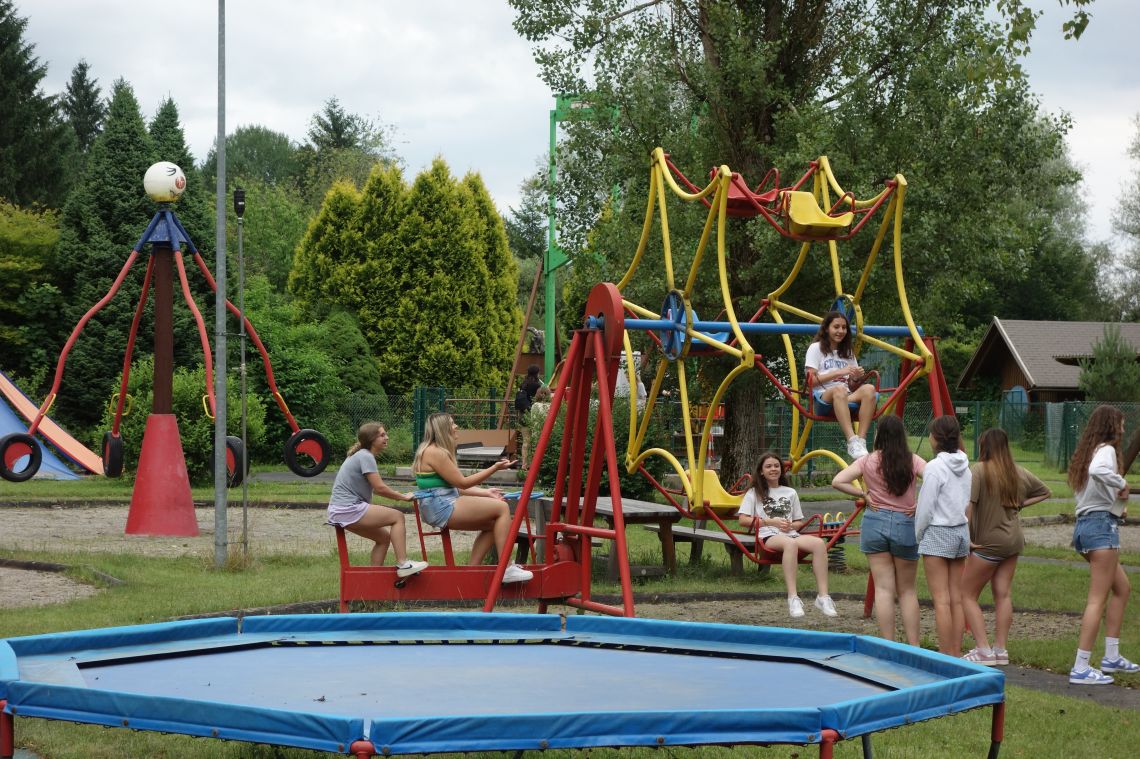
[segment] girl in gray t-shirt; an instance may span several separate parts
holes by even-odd
[[[371,540],[375,543],[370,556],[370,565],[382,567],[390,544],[395,550],[397,577],[406,577],[420,572],[428,566],[428,562],[411,560],[406,556],[406,538],[404,514],[396,509],[371,502],[373,493],[393,500],[412,501],[414,495],[400,493],[385,484],[378,473],[376,457],[387,445],[389,437],[383,425],[375,422],[367,422],[360,427],[357,434],[357,442],[349,451],[335,478],[327,512],[327,522]]]

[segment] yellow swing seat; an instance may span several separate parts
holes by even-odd
[[[833,236],[839,231],[850,227],[855,214],[849,211],[835,216],[830,215],[821,210],[812,192],[796,191],[784,191],[782,195],[784,210],[788,219],[789,229],[793,234],[815,237],[826,237]]]
[[[700,504],[690,504],[690,510],[695,514],[701,514],[708,508],[723,517],[730,517],[736,514],[743,499],[743,494],[731,494],[723,487],[715,470],[703,469],[699,474],[702,478],[702,492],[704,503]],[[693,482],[692,475],[686,471]]]

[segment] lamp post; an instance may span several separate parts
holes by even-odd
[[[244,278],[243,219],[246,208],[245,190],[238,186],[233,192],[233,208],[237,218],[238,236],[238,290],[239,330],[239,352],[241,411],[242,460],[236,463],[243,475],[248,472],[249,445],[247,431],[247,378],[246,349],[247,335],[245,323],[244,294]],[[242,544],[243,558],[248,560],[249,549],[248,534],[248,477],[242,476]]]

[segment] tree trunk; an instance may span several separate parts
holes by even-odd
[[[743,475],[752,472],[760,455],[763,451],[764,407],[763,388],[764,380],[759,372],[751,371],[738,378],[730,387],[725,400],[724,434],[721,440],[721,457],[720,479],[727,489]]]

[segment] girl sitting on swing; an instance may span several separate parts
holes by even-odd
[[[805,364],[817,413],[831,410],[847,441],[848,454],[853,460],[867,455],[865,436],[873,418],[877,403],[877,392],[872,384],[862,384],[851,390],[851,385],[863,379],[866,373],[859,365],[854,355],[848,318],[841,312],[832,310],[824,318],[814,340],[807,350]],[[858,409],[859,434],[854,431],[849,404],[856,404]],[[820,409],[819,404],[832,407]]]

